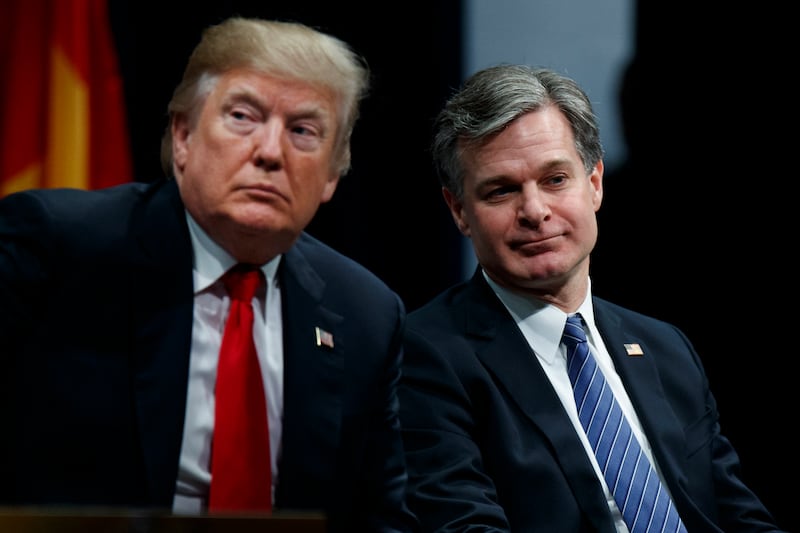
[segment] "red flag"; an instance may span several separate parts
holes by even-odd
[[[0,143],[0,197],[18,190],[33,188],[69,187],[94,189],[131,181],[133,170],[122,83],[108,12],[107,0],[4,0],[0,6]]]

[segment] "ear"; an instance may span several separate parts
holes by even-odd
[[[442,186],[442,192],[444,199],[448,206],[455,223],[461,233],[466,237],[470,237],[470,231],[469,224],[464,215],[463,203],[448,189]]]
[[[596,165],[589,177],[593,197],[592,200],[595,212],[597,212],[602,204],[603,194],[603,184],[604,164],[601,159]]]
[[[182,114],[176,114],[172,119],[170,126],[171,130],[172,144],[173,164],[176,170],[176,175],[182,172],[188,157],[188,146],[190,139],[190,135],[191,131],[186,116]]]
[[[325,203],[331,200],[338,185],[341,175],[337,172],[333,172],[329,175],[328,179],[324,185],[321,198],[321,203]]]

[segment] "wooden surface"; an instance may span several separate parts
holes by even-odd
[[[129,512],[98,510],[68,510],[29,508],[0,508],[0,531],[10,533],[187,533],[325,533],[326,519],[319,514],[275,514],[267,516],[244,515],[228,516],[193,516],[150,513],[133,511]]]

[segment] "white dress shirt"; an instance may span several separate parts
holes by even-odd
[[[536,299],[525,297],[502,287],[489,278],[484,271],[484,277],[511,314],[534,353],[570,418],[602,486],[618,532],[625,533],[629,531],[605,479],[579,418],[571,384],[567,371],[566,347],[560,343],[568,315],[556,307]],[[595,324],[591,295],[591,281],[589,281],[586,297],[576,312],[581,314],[586,324],[588,341],[592,352],[645,454],[660,474],[649,444],[630,400]]]
[[[173,512],[190,514],[199,513],[206,509],[210,480],[210,456],[214,419],[216,373],[220,346],[230,303],[228,295],[220,278],[228,270],[236,264],[236,260],[212,240],[187,212],[194,256],[193,264],[194,308],[186,412]],[[264,382],[269,425],[273,491],[278,478],[277,461],[281,439],[283,402],[283,342],[280,287],[277,282],[276,273],[282,256],[278,256],[261,267],[266,279],[266,291],[259,290],[254,297],[254,339]]]

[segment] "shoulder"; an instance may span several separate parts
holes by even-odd
[[[96,190],[87,190],[67,188],[25,190],[8,195],[0,200],[0,213],[16,216],[23,219],[33,217],[51,219],[62,222],[79,221],[84,220],[88,217],[107,217],[112,220],[118,217],[120,207],[134,204],[137,198],[141,198],[154,188],[155,184],[135,183],[128,183],[108,188]]]
[[[441,291],[428,301],[419,307],[413,310],[409,314],[409,319],[416,323],[422,324],[436,322],[448,317],[463,314],[466,310],[465,306],[468,301],[472,299],[469,295],[468,282],[460,282],[449,287]]]
[[[658,323],[667,324],[666,322],[655,317],[648,315],[599,297],[595,296],[592,299],[595,314],[608,315],[616,317],[619,319],[645,323],[649,325],[654,325]]]
[[[631,334],[639,335],[645,338],[650,338],[654,337],[680,339],[682,343],[687,337],[676,325],[653,316],[647,315],[598,297],[593,297],[593,302],[595,317],[601,331],[611,329],[624,331]]]
[[[426,303],[419,307],[410,311],[408,318],[408,329],[417,332],[424,337],[436,338],[440,335],[447,336],[456,331],[464,333],[470,331],[474,333],[490,331],[504,320],[511,318],[506,309],[480,274],[469,279],[455,284],[443,290]]]
[[[345,255],[306,232],[303,232],[286,258],[296,275],[303,275],[303,272],[312,272],[324,282],[327,294],[353,300],[355,294],[362,298],[397,301],[400,297],[379,276],[354,259]]]
[[[20,246],[24,243],[34,248],[73,250],[72,256],[94,250],[100,253],[118,243],[125,242],[132,236],[133,226],[153,213],[145,207],[156,204],[151,199],[157,197],[178,198],[177,187],[169,186],[164,182],[149,184],[134,182],[103,189],[89,190],[61,188],[57,189],[35,189],[18,192],[7,196],[0,200],[0,235],[5,235]]]

